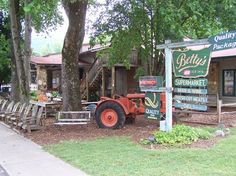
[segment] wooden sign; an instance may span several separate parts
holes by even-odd
[[[206,96],[187,96],[179,95],[175,95],[174,98],[174,100],[181,101],[196,102],[207,103],[208,99]]]
[[[139,84],[140,90],[146,92],[151,91],[155,91],[159,89],[161,87],[163,87],[163,77],[161,76],[141,76],[139,79]]]
[[[198,50],[176,51],[173,51],[173,63],[174,73],[175,77],[192,78],[204,77],[207,76],[209,68],[211,57],[211,49],[209,48],[204,48],[206,49]]]
[[[195,94],[207,94],[208,93],[207,89],[198,89],[184,88],[174,88],[174,92],[179,93]]]
[[[205,105],[194,104],[180,103],[175,102],[174,105],[176,108],[185,109],[195,110],[202,111],[207,111],[207,106]]]
[[[174,84],[175,86],[188,87],[206,87],[208,84],[208,80],[206,78],[202,78],[188,79],[181,78],[177,78],[174,80]]]
[[[150,119],[160,119],[160,93],[153,93],[147,92],[145,95],[145,117],[149,118]]]
[[[216,35],[217,36],[213,36],[208,39],[209,43],[213,44],[212,45],[211,47],[213,52],[214,51],[229,49],[236,48],[236,31],[231,31],[229,32],[228,32]]]

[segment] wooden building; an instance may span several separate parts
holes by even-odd
[[[97,58],[96,56],[97,52],[105,48],[100,46],[96,46],[90,50],[88,44],[84,44],[80,52],[79,62],[80,66],[81,90],[82,99],[91,100],[97,99],[101,96],[108,96],[110,97],[115,94],[124,95],[135,92],[138,88],[138,81],[134,79],[134,77],[138,63],[136,54],[131,54],[130,61],[130,69],[128,70],[121,64],[117,64],[110,68],[107,66],[108,58]],[[62,59],[61,54],[52,54],[47,56],[39,57],[31,57],[31,83],[37,84],[38,90],[43,91],[49,91],[54,90],[61,91],[61,67]]]
[[[227,49],[229,50],[216,51],[212,53],[212,57],[208,76],[208,83],[209,81],[208,90],[209,94],[215,94],[219,95],[219,99],[220,99],[225,103],[235,103],[236,101],[236,49]]]

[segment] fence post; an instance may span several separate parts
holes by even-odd
[[[222,122],[221,121],[221,110],[222,104],[222,100],[217,99],[217,109],[218,123]]]

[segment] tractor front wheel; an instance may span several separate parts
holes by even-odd
[[[95,113],[95,119],[100,129],[101,128],[108,128],[115,129],[122,128],[124,124],[125,120],[125,114],[121,106],[116,103],[112,102],[104,102],[104,103],[100,105],[97,109]]]

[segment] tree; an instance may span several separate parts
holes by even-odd
[[[66,35],[64,41],[62,52],[62,85],[63,103],[63,107],[65,111],[73,110],[77,110],[81,109],[81,100],[80,90],[79,67],[79,52],[82,45],[83,40],[85,32],[84,33],[85,24],[85,20],[88,2],[88,0],[75,0],[71,1],[67,0],[62,0],[62,3],[67,15],[69,20],[69,24]]]
[[[46,0],[41,1],[37,0],[9,0],[9,14],[11,21],[11,26],[12,48],[12,91],[13,97],[15,101],[28,101],[29,99],[30,62],[30,58],[32,53],[31,48],[31,40],[32,24],[37,31],[44,31],[51,27],[55,27],[56,24],[61,22],[62,17],[58,14],[58,0],[50,0],[46,1]]]
[[[186,37],[195,39],[196,38],[204,38],[222,31],[236,28],[235,20],[236,14],[236,0],[216,0],[212,1],[204,0],[183,1],[175,0],[115,0],[113,1],[107,1],[100,16],[94,24],[94,31],[91,43],[92,45],[97,42],[104,43],[109,37],[111,40],[111,47],[105,52],[109,54],[110,64],[121,62],[129,66],[129,56],[133,48],[134,49],[138,50],[139,58],[143,64],[138,70],[139,74],[157,75],[163,73],[163,65],[164,61],[162,51],[156,49],[156,45],[163,44],[165,39],[170,39],[173,41],[179,41]]]
[[[19,97],[21,101],[27,102],[29,97],[29,72],[30,74],[29,65],[29,56],[31,55],[30,50],[30,44],[31,40],[30,40],[31,22],[30,15],[28,14],[24,17],[26,18],[25,25],[25,41],[26,39],[25,46],[25,55],[23,55],[23,50],[21,44],[21,30],[19,8],[19,1],[17,0],[10,0],[9,3],[9,12],[11,23],[11,32],[12,40],[13,56],[14,60],[13,62],[15,66],[16,70],[16,74],[15,74],[17,78],[12,78],[17,80],[18,85],[19,86],[15,89],[19,91]],[[14,98],[18,97],[16,94]]]
[[[1,74],[0,81],[0,87],[1,85],[1,84],[5,84],[10,82],[10,77],[11,73],[10,68],[10,54],[9,56],[10,50],[10,42],[9,44],[10,38],[10,31],[8,27],[9,19],[5,12],[2,10],[0,10],[0,44],[1,42],[0,49],[0,76]],[[2,7],[1,9],[3,9]]]

